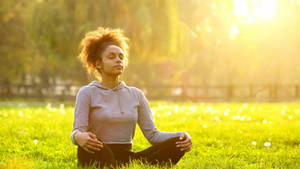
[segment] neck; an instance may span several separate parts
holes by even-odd
[[[106,87],[111,88],[111,89],[119,85],[120,82],[119,77],[120,76],[112,76],[102,75],[102,80],[101,84]]]

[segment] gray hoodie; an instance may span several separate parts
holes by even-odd
[[[74,134],[78,131],[84,132],[89,131],[93,133],[105,144],[131,144],[135,134],[136,123],[137,123],[147,140],[153,145],[161,142],[169,138],[180,136],[183,132],[160,132],[154,123],[151,110],[147,100],[143,92],[139,89],[134,87],[128,86],[122,81],[119,85],[112,89],[105,87],[97,81],[92,81],[89,85],[81,87],[77,95],[75,107],[73,129],[71,135],[71,139],[74,144],[78,145],[74,138]]]

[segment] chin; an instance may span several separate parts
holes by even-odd
[[[122,71],[118,72],[116,72],[115,75],[120,75],[124,72]]]

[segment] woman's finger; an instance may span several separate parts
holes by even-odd
[[[188,142],[188,143],[179,144],[175,147],[186,147],[192,144],[190,143],[192,142]]]
[[[83,132],[82,134],[85,136],[82,136],[89,140],[90,139],[91,139],[95,140],[101,144],[102,142],[98,139],[97,139],[96,135],[90,132]]]
[[[191,141],[189,140],[191,139],[187,138],[181,141],[177,141],[176,144],[181,144],[186,143]]]
[[[186,136],[185,133],[182,133],[179,138],[181,140],[185,139]]]
[[[103,145],[98,143],[99,142],[92,141],[88,141],[86,144],[96,147],[101,148],[99,149],[103,148]]]
[[[93,133],[89,132],[88,133],[88,134],[92,139],[96,141],[100,144],[102,144],[102,142],[98,140],[97,136]]]
[[[96,138],[97,138],[95,134],[91,132],[88,132],[88,135],[91,137],[95,139]]]
[[[92,139],[92,138],[88,140],[88,143],[91,143],[101,146],[99,147],[103,147],[103,143],[98,140],[94,139]]]
[[[94,152],[95,151],[100,151],[101,149],[91,145],[87,144],[86,146],[87,150],[88,148],[89,150]]]
[[[87,147],[82,147],[84,150],[90,153],[94,154],[94,152],[89,150]]]
[[[192,145],[190,145],[184,148],[181,148],[181,151],[188,152],[191,150]]]

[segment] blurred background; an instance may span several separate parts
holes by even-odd
[[[99,27],[121,28],[130,40],[129,65],[122,78],[127,84],[141,88],[150,99],[186,100],[199,101],[289,101],[300,100],[300,0],[161,0],[93,0],[0,0],[0,99],[22,98],[55,99],[63,100],[74,99],[79,88],[96,78],[89,77],[77,58],[79,51],[79,43],[86,33]]]

